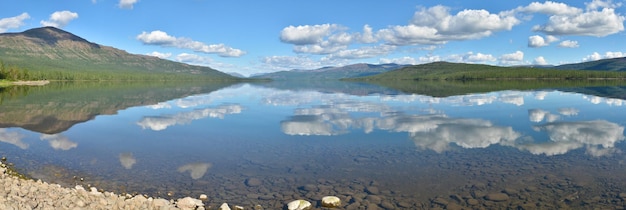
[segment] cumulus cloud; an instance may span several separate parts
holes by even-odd
[[[150,53],[145,54],[147,55],[157,57],[163,59],[169,58],[172,54],[170,53],[163,53],[155,51],[154,51]]]
[[[377,39],[373,32],[373,29],[368,25],[364,25],[362,33],[346,33],[347,28],[336,24],[322,24],[320,25],[311,25],[289,26],[281,30],[280,36],[280,40],[285,43],[293,44],[293,51],[297,53],[324,55],[339,52],[337,51],[347,50],[349,45],[355,43],[373,43],[377,42]],[[358,53],[361,51],[357,50],[355,51],[346,51],[343,53]],[[359,57],[357,55],[348,57]]]
[[[467,9],[459,12],[454,15],[450,13],[450,8],[439,5],[428,8],[422,8],[414,13],[414,15],[409,25],[401,26],[394,26],[378,31],[378,37],[393,45],[435,44],[443,44],[453,40],[464,40],[477,39],[489,36],[495,32],[507,30],[511,30],[513,26],[520,24],[519,20],[509,13],[493,14],[485,10],[471,10]]]
[[[579,46],[578,42],[576,41],[569,40],[565,40],[565,41],[560,42],[558,46],[560,47],[567,48],[578,48]]]
[[[508,54],[503,54],[499,59],[499,63],[507,65],[518,64],[522,62],[523,62],[524,54],[522,51],[516,51],[516,52]]]
[[[144,129],[150,129],[156,131],[165,130],[167,127],[179,124],[186,124],[191,122],[197,120],[209,117],[222,119],[226,116],[224,115],[241,113],[243,108],[239,105],[232,104],[234,105],[224,105],[213,108],[209,108],[196,110],[189,112],[184,112],[173,115],[169,115],[149,117],[145,117],[136,123]]]
[[[454,54],[450,55],[443,60],[445,60],[453,62],[474,63],[482,63],[494,61],[498,60],[492,55],[490,54],[476,53],[472,52],[468,52],[464,54]]]
[[[189,172],[192,179],[196,180],[201,178],[205,175],[208,170],[213,165],[210,163],[191,163],[182,166],[178,168],[179,173]]]
[[[56,150],[67,150],[78,147],[76,142],[74,142],[70,141],[69,138],[61,134],[56,134],[50,135],[46,134],[42,134],[40,138],[42,140],[47,140],[52,148]]]
[[[624,30],[623,22],[626,18],[616,13],[614,8],[604,8],[600,11],[595,10],[583,12],[573,15],[557,15],[551,16],[546,24],[534,26],[532,30],[551,35],[577,35],[601,37],[617,33]]]
[[[548,65],[548,63],[543,56],[538,56],[540,57],[536,57],[533,62],[533,64],[538,65]]]
[[[17,132],[12,132],[6,129],[2,128],[0,128],[0,142],[2,142],[14,145],[21,149],[26,149],[30,146],[22,141],[23,135]]]
[[[550,15],[575,15],[580,14],[584,10],[574,7],[570,6],[564,3],[555,2],[549,1],[543,2],[545,3],[533,2],[527,6],[523,7],[519,7],[515,10],[519,12],[530,13],[538,13]]]
[[[167,47],[173,47],[183,49],[187,49],[192,50],[196,52],[200,52],[210,54],[217,54],[222,57],[238,57],[242,56],[247,53],[242,50],[233,48],[222,44],[207,44],[187,38],[183,38],[175,37],[170,35],[165,32],[157,30],[150,32],[143,32],[135,37],[144,44],[151,45],[155,45]]]
[[[24,21],[28,19],[30,19],[30,17],[28,13],[23,13],[21,14],[13,17],[5,18],[0,19],[0,33],[3,33],[10,29],[15,29],[20,27],[24,25]]]
[[[395,58],[381,58],[379,59],[379,63],[384,64],[388,63],[403,64],[408,64],[413,65],[418,64],[418,62],[415,58],[406,56],[405,57]]]
[[[206,65],[211,64],[213,60],[211,58],[198,55],[194,54],[183,53],[179,54],[175,57],[175,59],[176,61],[181,62],[199,65]]]
[[[51,26],[59,28],[62,28],[66,26],[71,21],[77,18],[78,18],[78,14],[74,12],[68,11],[57,11],[50,15],[50,17],[48,21],[43,20],[40,22],[42,26]]]
[[[119,160],[122,166],[126,169],[132,169],[132,168],[137,161],[136,160],[133,156],[132,153],[123,153],[119,155]]]
[[[541,47],[547,46],[551,43],[559,40],[557,38],[553,36],[548,36],[544,39],[543,37],[537,35],[533,35],[528,38],[528,47],[536,48]]]
[[[135,4],[140,0],[120,0],[118,4],[119,7],[123,9],[133,9],[134,5]]]
[[[331,54],[326,57],[329,59],[353,59],[370,58],[374,57],[388,54],[395,50],[397,46],[389,45],[378,45],[380,46],[368,47],[364,47],[356,49],[342,50]]]
[[[602,59],[609,59],[613,58],[626,57],[626,52],[614,52],[608,51],[603,55],[599,54],[601,53],[595,52],[590,55],[588,55],[581,60],[585,61],[594,61]]]

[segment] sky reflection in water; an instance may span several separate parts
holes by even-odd
[[[391,148],[399,156],[405,154],[397,151],[413,145],[414,154],[432,152],[443,155],[450,151],[462,154],[464,151],[486,149],[498,145],[497,150],[513,150],[522,152],[526,155],[555,156],[578,150],[584,151],[584,156],[600,158],[622,153],[620,144],[624,139],[624,100],[555,91],[506,91],[445,97],[440,98],[420,95],[380,95],[358,96],[341,93],[325,93],[314,91],[290,91],[244,85],[216,91],[119,111],[114,115],[102,115],[57,134],[41,134],[20,128],[0,128],[0,144],[8,154],[17,154],[21,151],[33,151],[29,157],[42,164],[54,163],[82,173],[113,179],[124,179],[129,182],[164,180],[172,183],[215,179],[235,173],[244,176],[278,176],[286,170],[290,173],[300,167],[306,167],[309,161],[324,162],[323,167],[334,168],[354,167],[340,161],[326,160],[336,153],[358,163],[364,154],[353,148]],[[347,170],[327,170],[329,177],[352,173]],[[398,168],[421,167],[410,163],[395,162]],[[314,181],[323,174],[308,173]],[[263,164],[257,168],[248,164]],[[136,174],[136,178],[129,178],[129,174]],[[367,174],[367,168],[358,168]],[[402,171],[388,171],[392,174]]]

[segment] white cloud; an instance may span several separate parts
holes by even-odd
[[[28,19],[30,19],[30,17],[28,13],[23,13],[21,14],[13,17],[5,18],[0,19],[0,33],[3,33],[10,29],[15,29],[20,27],[24,25],[24,21]]]
[[[147,55],[157,57],[163,59],[169,58],[172,54],[170,53],[162,53],[155,51],[154,51],[150,53],[145,54]]]
[[[135,4],[139,1],[137,0],[120,0],[118,4],[119,7],[123,9],[133,9],[134,5]]]
[[[576,41],[568,40],[564,40],[566,41],[562,41],[559,45],[559,47],[568,48],[578,48],[579,46],[578,42]]]
[[[78,18],[78,14],[74,12],[68,11],[57,11],[50,15],[50,16],[49,20],[45,21],[45,20],[40,21],[41,25],[46,26],[51,26],[59,28],[63,28],[64,27],[71,21],[77,18]]]
[[[549,35],[544,39],[543,37],[536,35],[532,36],[531,35],[528,39],[528,47],[530,47],[534,48],[547,46],[551,43],[559,40],[559,39],[553,36]]]
[[[363,43],[374,43],[378,41],[375,37],[373,31],[373,30],[369,25],[365,25],[363,28],[363,34],[358,37],[359,41]]]
[[[620,51],[614,52],[608,51],[603,55],[602,55],[597,52],[592,53],[594,54],[588,55],[581,60],[585,61],[594,61],[602,59],[618,58],[622,57],[626,57],[626,52],[618,52]]]
[[[211,64],[213,60],[211,58],[197,55],[194,54],[182,53],[178,55],[175,58],[176,61],[181,62],[199,65],[206,65]]]
[[[462,40],[477,39],[489,36],[495,32],[507,30],[511,30],[513,26],[517,25],[521,22],[511,14],[505,13],[497,14],[493,14],[485,10],[463,10],[454,15],[450,14],[450,8],[439,5],[429,8],[422,8],[415,13],[409,25],[403,26],[392,26],[386,29],[380,30],[377,34],[380,38],[386,41],[390,44],[399,45],[428,44],[443,44],[453,40]]]
[[[617,14],[613,8],[604,8],[599,11],[589,11],[573,15],[559,15],[551,16],[546,24],[533,27],[533,30],[545,33],[551,35],[578,35],[602,37],[620,32],[624,30],[623,22],[626,18],[623,16]]]
[[[331,32],[340,28],[337,24],[323,24],[321,25],[311,25],[289,26],[281,30],[280,39],[283,42],[292,44],[297,45],[305,45],[316,44],[322,42],[323,38],[331,33]]]
[[[533,62],[533,64],[538,65],[547,65],[548,63],[543,56],[538,56],[540,57],[536,57]]]
[[[61,134],[47,135],[49,134],[42,134],[40,138],[42,140],[47,140],[52,148],[56,150],[68,150],[77,147],[77,143],[70,141],[69,138]]]
[[[329,59],[353,59],[370,58],[382,55],[385,55],[390,53],[396,49],[396,46],[390,45],[378,45],[380,46],[368,47],[364,47],[356,49],[342,50],[331,54],[326,57]]]
[[[538,13],[550,15],[576,15],[582,12],[582,10],[578,8],[570,6],[564,3],[553,2],[551,1],[547,1],[543,3],[534,2],[525,7],[519,7],[515,10],[519,12],[532,13]]]
[[[399,64],[408,64],[413,65],[418,64],[418,62],[415,58],[406,56],[405,57],[395,58],[380,58],[379,61],[380,64],[392,63]]]
[[[522,62],[524,57],[524,53],[521,51],[516,51],[516,52],[508,54],[503,54],[499,59],[499,63],[507,65],[518,64]]]
[[[587,10],[595,10],[599,8],[614,8],[621,7],[622,3],[614,3],[610,0],[605,1],[599,0],[594,0],[591,2],[585,3]]]
[[[493,55],[489,54],[477,53],[472,52],[468,52],[464,54],[455,54],[451,55],[444,59],[445,60],[453,62],[474,63],[483,63],[497,60]]]
[[[222,57],[238,57],[242,56],[247,53],[241,50],[230,47],[223,44],[207,44],[197,41],[192,40],[188,38],[180,38],[168,35],[167,33],[159,30],[156,30],[149,33],[145,32],[145,31],[138,35],[136,38],[144,44],[151,45],[156,45],[168,47],[172,47],[192,50],[196,52],[199,52],[211,54],[217,54]]]

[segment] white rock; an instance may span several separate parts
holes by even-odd
[[[231,210],[231,209],[227,203],[223,203],[219,208],[219,210]]]
[[[234,210],[244,210],[244,207],[240,206],[236,206],[238,205],[234,206]]]
[[[324,207],[332,208],[339,207],[341,204],[341,199],[335,196],[326,196],[322,198],[321,205]]]
[[[200,200],[207,200],[208,198],[209,197],[205,194],[201,194],[199,197]]]
[[[288,210],[307,210],[312,208],[311,202],[304,200],[299,199],[301,200],[296,200],[289,203],[288,202],[287,208],[288,206]]]
[[[186,198],[178,199],[176,204],[178,208],[183,209],[188,209],[192,210],[196,208],[197,207],[204,206],[204,204],[200,200],[189,197],[184,197]]]

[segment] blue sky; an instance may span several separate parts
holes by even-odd
[[[624,25],[626,8],[623,1],[600,0],[584,1],[460,1],[456,0],[430,1],[393,0],[389,1],[341,1],[325,0],[307,1],[275,0],[270,2],[234,0],[224,1],[196,0],[168,0],[162,1],[128,0],[62,0],[44,3],[32,0],[11,1],[4,0],[0,11],[0,32],[18,32],[42,26],[56,26],[96,43],[121,49],[136,54],[152,55],[171,60],[210,67],[226,72],[236,72],[245,75],[294,69],[312,69],[328,66],[338,66],[359,63],[388,63],[417,64],[438,61],[481,63],[496,65],[560,64],[626,56]]]

